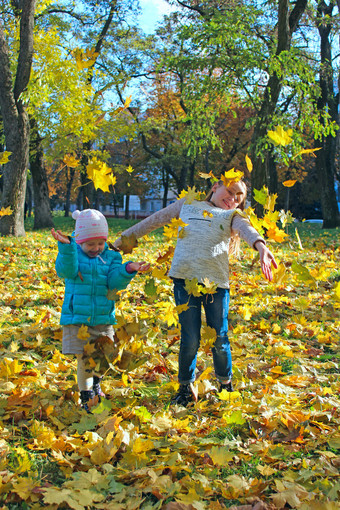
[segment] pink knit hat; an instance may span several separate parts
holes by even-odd
[[[75,240],[77,244],[81,244],[95,238],[107,239],[108,235],[108,225],[105,216],[99,211],[92,209],[87,209],[80,212],[79,210],[75,210],[72,215],[72,218],[76,220],[75,233]]]

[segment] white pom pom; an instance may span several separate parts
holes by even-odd
[[[75,220],[77,220],[78,216],[79,218],[80,212],[79,210],[75,210],[72,214],[72,218]]]

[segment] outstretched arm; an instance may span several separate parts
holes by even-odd
[[[53,227],[51,230],[52,235],[55,239],[63,244],[70,244],[70,240],[67,235],[62,234],[60,230],[56,231],[55,230]]]
[[[276,269],[278,267],[276,262],[274,256],[264,243],[263,241],[257,241],[253,246],[258,250],[260,257],[261,268],[264,275],[270,282],[273,278],[271,265]]]
[[[143,220],[134,225],[122,233],[122,235],[127,236],[134,234],[137,239],[165,225],[170,222],[174,218],[178,218],[183,204],[186,198],[180,199],[182,200],[177,200],[173,203],[149,216]],[[118,238],[114,243],[114,247],[119,249],[121,245],[121,238]]]

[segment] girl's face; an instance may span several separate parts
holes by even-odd
[[[102,253],[105,247],[105,239],[97,238],[95,238],[80,244],[82,249],[89,257],[93,258],[97,256],[101,253]]]
[[[246,192],[243,185],[239,182],[237,182],[227,187],[219,183],[215,183],[212,189],[213,192],[210,201],[217,207],[227,210],[231,210],[236,208],[244,201],[246,196]]]

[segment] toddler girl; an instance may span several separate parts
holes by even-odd
[[[58,255],[56,261],[56,270],[59,277],[65,279],[65,293],[60,322],[63,327],[62,354],[75,354],[77,358],[77,377],[82,407],[89,413],[89,401],[97,395],[99,399],[103,394],[100,386],[101,374],[89,373],[86,369],[83,357],[85,341],[78,337],[80,327],[86,325],[89,336],[87,342],[102,336],[110,337],[113,341],[115,318],[115,302],[107,297],[108,290],[121,290],[125,288],[137,272],[145,272],[150,266],[142,262],[130,262],[122,263],[122,256],[117,252],[109,249],[106,243],[108,235],[108,225],[106,219],[101,212],[93,209],[88,209],[81,212],[76,211],[71,215],[76,221],[75,232],[69,237],[52,229],[52,235],[58,242]]]

